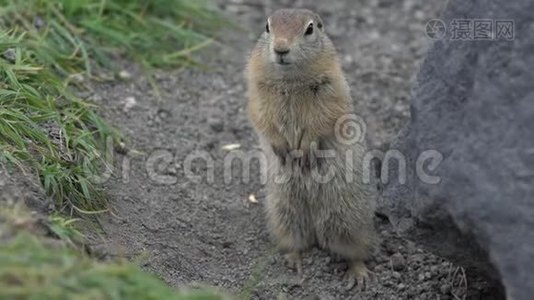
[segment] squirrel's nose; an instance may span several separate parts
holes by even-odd
[[[290,52],[289,48],[275,48],[274,51],[276,54],[281,56],[289,53]]]
[[[289,53],[290,49],[289,44],[287,39],[283,38],[278,38],[280,39],[276,39],[274,45],[274,49],[273,49],[275,53],[276,54],[281,56]]]

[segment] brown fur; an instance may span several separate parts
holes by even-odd
[[[351,263],[351,273],[361,282],[366,276],[365,262],[377,241],[372,222],[374,207],[374,189],[369,185],[364,185],[361,181],[347,182],[345,176],[348,171],[361,180],[363,172],[361,164],[365,150],[365,145],[347,146],[336,140],[334,129],[337,119],[352,112],[350,92],[339,63],[335,49],[323,30],[319,16],[308,10],[279,10],[268,19],[269,33],[265,32],[259,40],[250,57],[246,73],[248,88],[248,110],[249,116],[260,137],[260,141],[268,159],[269,184],[266,208],[269,226],[281,249],[290,253],[293,258],[311,246],[316,245],[347,258]],[[317,183],[312,172],[323,173],[333,169],[333,179],[325,183]],[[334,151],[335,157],[312,160],[317,147]],[[276,47],[288,47],[287,65],[278,64],[280,57],[273,53]],[[355,162],[354,166],[348,165],[343,161],[349,150]],[[309,22],[314,22],[315,29],[312,35],[304,35]],[[290,155],[294,150],[301,151],[297,158]]]

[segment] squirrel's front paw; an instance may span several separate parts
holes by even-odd
[[[301,153],[300,154],[296,160],[297,164],[301,169],[305,170],[309,170],[317,166],[318,164],[318,159],[315,154],[311,151],[300,151]]]
[[[285,165],[290,155],[288,148],[284,147],[278,147],[274,145],[271,145],[273,152],[278,158],[281,164],[284,165]]]
[[[292,153],[296,159],[298,167],[304,170],[309,170],[320,166],[321,159],[318,155],[317,152],[319,144],[315,142],[312,142],[309,147],[300,150],[296,150],[296,151]]]

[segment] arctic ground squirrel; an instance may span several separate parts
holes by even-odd
[[[246,72],[249,117],[259,136],[262,148],[267,157],[268,173],[266,208],[268,226],[280,249],[285,252],[287,261],[302,275],[301,253],[315,245],[348,260],[349,266],[347,273],[351,289],[356,283],[361,290],[369,282],[369,272],[365,264],[378,242],[373,223],[376,191],[371,184],[366,184],[362,181],[364,170],[362,163],[366,150],[365,139],[360,139],[355,143],[349,142],[338,127],[340,120],[353,115],[350,91],[333,44],[325,32],[323,21],[316,13],[305,9],[282,9],[275,12],[266,20],[265,29],[250,56]]]

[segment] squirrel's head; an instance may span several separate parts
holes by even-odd
[[[301,67],[306,65],[319,58],[317,56],[323,54],[333,48],[329,40],[324,31],[324,24],[320,17],[315,13],[309,10],[303,9],[281,9],[276,11],[268,18],[265,26],[265,30],[260,39],[261,48],[265,58],[274,65],[282,69],[290,69],[294,66]]]

